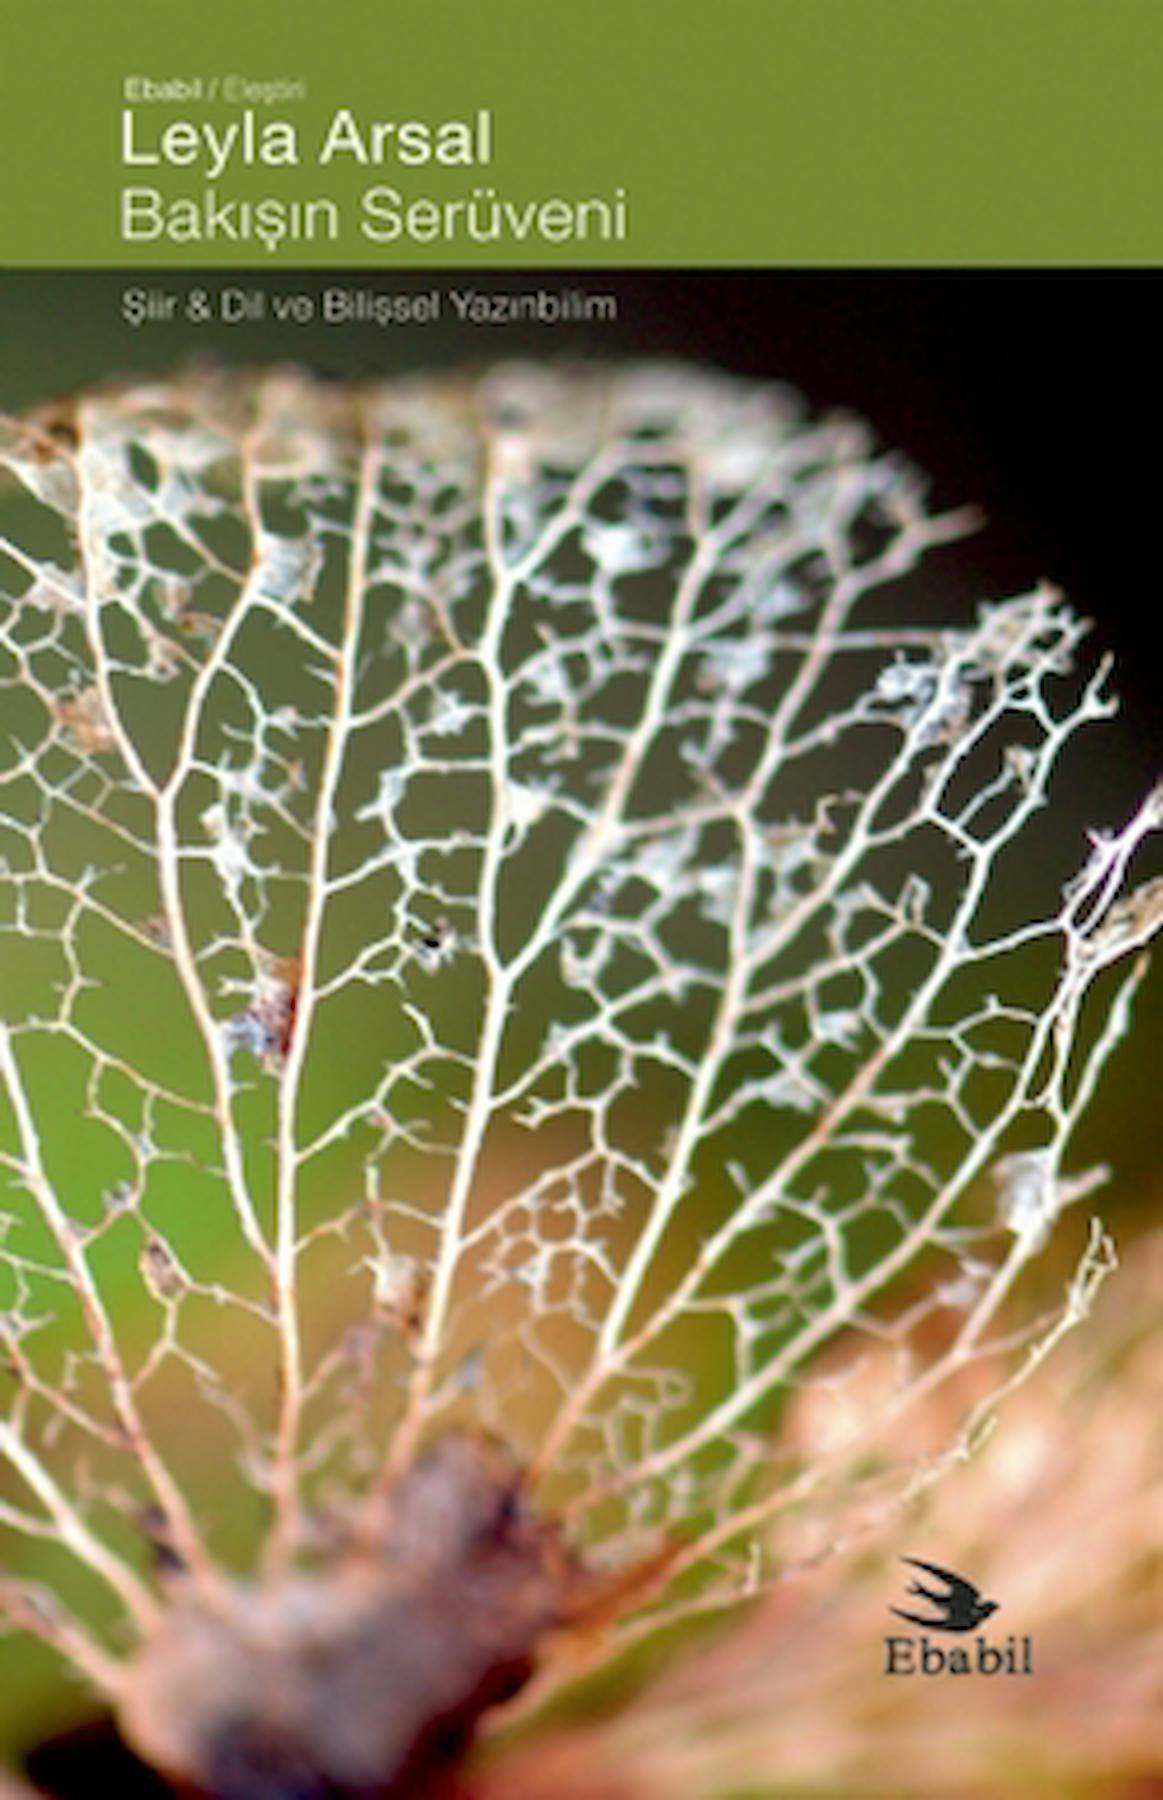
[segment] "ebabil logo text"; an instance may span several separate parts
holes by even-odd
[[[937,1564],[910,1557],[900,1559],[931,1578],[930,1585],[914,1579],[907,1588],[908,1596],[922,1602],[924,1612],[890,1606],[889,1611],[921,1631],[919,1636],[913,1633],[885,1636],[885,1675],[1031,1675],[1033,1671],[1032,1637],[1011,1635],[1000,1641],[992,1641],[977,1629],[999,1609],[999,1601],[985,1597],[970,1580]],[[936,1642],[930,1633],[955,1634],[963,1638],[975,1632],[972,1642],[946,1643]]]

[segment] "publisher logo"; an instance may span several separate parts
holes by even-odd
[[[992,1642],[977,1630],[987,1618],[999,1610],[999,1601],[983,1597],[980,1589],[962,1575],[938,1565],[907,1556],[901,1559],[928,1579],[911,1581],[906,1593],[924,1605],[923,1613],[891,1605],[888,1610],[909,1624],[920,1628],[921,1636],[897,1634],[886,1637],[884,1673],[891,1675],[998,1675],[1028,1675],[1033,1673],[1032,1638],[1010,1635],[1001,1642]],[[929,1633],[964,1634],[977,1633],[971,1646],[964,1643],[949,1645],[934,1640]]]
[[[929,1607],[928,1617],[895,1607],[889,1609],[897,1616],[924,1629],[957,1632],[973,1631],[1000,1606],[993,1599],[983,1599],[978,1588],[964,1578],[940,1566],[909,1557],[900,1559],[934,1578],[942,1585],[935,1588],[914,1580],[908,1588],[908,1594],[922,1599]]]

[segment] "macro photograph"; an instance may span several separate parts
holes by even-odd
[[[1163,1467],[1159,1130],[1163,786],[1153,570],[1157,273],[736,271],[559,275],[25,272],[0,276],[0,1799],[421,1800],[1143,1800],[1163,1792]]]

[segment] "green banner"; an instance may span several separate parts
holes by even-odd
[[[9,9],[0,53],[0,116],[5,168],[0,257],[10,267],[649,267],[1138,264],[1161,257],[1163,9],[1158,0],[659,0],[602,0],[567,8],[530,0],[335,0],[326,4],[239,4],[239,0],[124,0],[115,8],[68,0],[52,7]]]

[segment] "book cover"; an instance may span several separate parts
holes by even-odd
[[[337,0],[327,9],[135,0],[108,17],[77,4],[5,23],[0,302],[0,1756],[13,1795],[192,1794],[211,1800],[1018,1800],[1139,1800],[1161,1781],[1158,1125],[1161,746],[1152,551],[1160,390],[1159,12],[1144,0],[725,0],[721,7]]]

